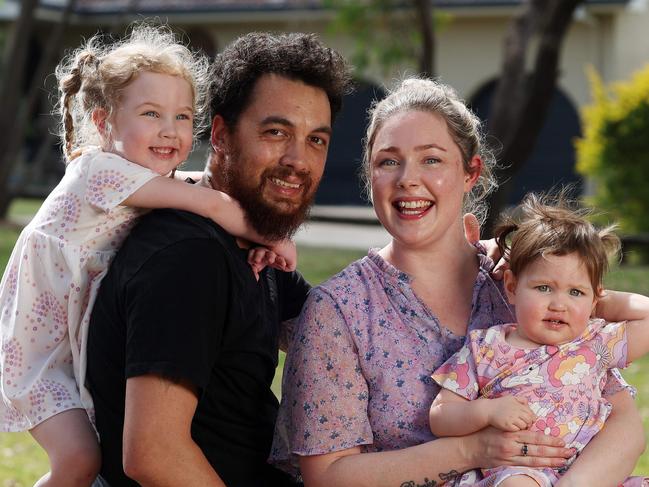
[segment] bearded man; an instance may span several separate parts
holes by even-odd
[[[280,324],[298,315],[310,286],[299,274],[265,269],[257,281],[246,260],[248,247],[209,220],[190,213],[173,210],[157,210],[145,216],[124,243],[101,286],[92,314],[88,343],[88,386],[93,396],[103,459],[101,478],[113,487],[139,485],[259,487],[294,484],[267,463],[278,405],[270,387],[277,364],[279,344],[286,331]],[[332,123],[350,83],[348,67],[342,57],[309,34],[274,35],[255,33],[238,38],[218,56],[213,66],[211,93],[211,151],[202,183],[238,199],[254,229],[269,239],[290,237],[305,218],[324,170]]]

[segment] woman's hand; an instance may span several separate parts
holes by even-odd
[[[575,449],[565,448],[562,440],[536,432],[525,431],[511,432],[504,432],[492,427],[488,427],[463,439],[470,464],[477,468],[491,468],[499,466],[519,465],[519,466],[559,468],[565,465],[568,458],[572,457],[575,453]]]

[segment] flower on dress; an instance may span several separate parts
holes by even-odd
[[[557,437],[560,435],[560,429],[557,425],[555,419],[552,417],[543,419],[539,419],[535,424],[535,425],[539,431],[546,435]]]
[[[560,423],[565,423],[567,420],[566,409],[564,405],[559,403],[556,408],[555,411],[555,416],[556,420]]]
[[[605,345],[599,342],[594,344],[593,350],[594,349],[599,367],[600,370],[609,368],[613,358],[609,348]]]

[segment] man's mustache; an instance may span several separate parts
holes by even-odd
[[[302,184],[307,189],[311,187],[312,181],[309,172],[298,172],[289,167],[279,166],[279,167],[267,169],[264,173],[265,178],[275,178],[289,180],[298,184]]]

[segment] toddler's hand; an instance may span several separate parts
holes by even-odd
[[[512,396],[505,396],[495,399],[489,399],[488,421],[490,425],[504,431],[515,431],[526,430],[534,423],[536,416],[527,404],[525,399]]]
[[[480,225],[476,216],[472,213],[468,213],[463,216],[464,231],[466,240],[473,245],[479,242],[486,250],[488,257],[493,261],[495,265],[490,274],[493,279],[500,280],[503,278],[504,271],[509,268],[509,264],[506,258],[501,253],[495,238],[484,240],[480,240]]]

